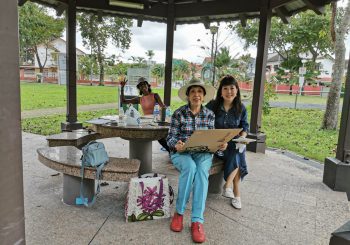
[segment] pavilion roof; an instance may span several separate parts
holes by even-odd
[[[204,23],[208,29],[211,22],[241,20],[243,25],[247,19],[258,18],[261,4],[261,0],[119,0],[76,0],[76,4],[78,11],[88,11],[103,15],[113,15],[141,20],[146,20],[166,23],[169,11],[174,13],[176,24]],[[319,14],[323,13],[325,5],[338,0],[270,0],[273,14],[280,17],[284,22],[288,22],[288,18],[296,13],[310,9]],[[30,1],[54,7],[59,13],[63,11],[69,0],[32,0]],[[27,0],[19,0],[21,6],[24,2]],[[174,7],[172,8],[169,2],[174,2]]]

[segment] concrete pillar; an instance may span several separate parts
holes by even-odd
[[[18,28],[18,22],[17,1],[9,0],[1,0],[0,17],[0,86],[1,84],[0,94],[0,169],[0,244],[6,245],[9,244],[25,244],[24,206],[23,195],[23,179],[22,154],[20,100],[19,63]]]
[[[253,91],[253,95],[251,115],[250,126],[250,133],[248,134],[248,138],[256,139],[256,141],[248,145],[247,148],[248,151],[264,153],[266,146],[266,135],[260,132],[264,92],[264,85],[266,77],[266,65],[269,39],[271,23],[272,12],[270,6],[270,0],[263,0],[261,4],[260,17],[258,40],[257,55],[256,62],[256,66]]]

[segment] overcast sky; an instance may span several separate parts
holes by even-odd
[[[132,56],[148,58],[144,53],[148,50],[153,50],[156,55],[152,58],[158,63],[165,63],[166,33],[166,24],[144,21],[142,27],[137,27],[135,22],[131,29],[132,33],[132,41],[129,49],[122,53],[120,49],[116,49],[111,43],[106,50],[107,55],[121,55],[123,61],[127,61]],[[178,25],[174,35],[174,47],[173,58],[185,59],[191,62],[201,63],[205,57],[210,56],[212,37],[209,30],[205,29],[203,24],[194,24],[190,25]],[[243,44],[235,34],[228,29],[226,23],[220,23],[219,27],[218,44],[219,47],[228,46],[230,49],[231,56],[240,55],[248,53],[255,57],[256,53],[255,49],[253,48],[246,51],[243,50]],[[77,46],[89,54],[91,52],[83,47],[79,33],[77,34]],[[202,50],[201,46],[206,48],[206,50]]]
[[[156,55],[152,58],[158,63],[165,63],[166,31],[166,24],[144,21],[142,27],[137,27],[135,20],[132,29],[132,40],[130,46],[130,48],[123,53],[119,50],[115,48],[110,44],[106,50],[106,55],[121,55],[121,60],[125,62],[132,56],[148,58],[144,53],[148,50],[153,50]],[[203,24],[194,24],[190,25],[178,25],[174,35],[174,47],[173,58],[181,59],[185,59],[191,62],[202,63],[204,57],[210,57],[211,44],[212,36],[209,31],[205,29]],[[256,57],[256,48],[252,47],[248,51],[243,50],[243,42],[233,33],[229,31],[226,24],[222,22],[219,26],[219,40],[218,38],[219,47],[228,46],[230,49],[231,56],[240,55],[249,53],[252,57]],[[90,53],[89,49],[84,48],[82,44],[80,35],[78,32],[77,39],[77,47],[88,53]],[[347,46],[346,59],[350,58],[349,57],[350,35],[345,42]],[[347,1],[341,0],[337,3],[343,7]],[[208,49],[205,52],[200,46],[204,46]]]

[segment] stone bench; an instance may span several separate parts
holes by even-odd
[[[59,146],[74,146],[80,149],[89,142],[93,140],[95,140],[99,138],[99,134],[91,130],[79,129],[80,130],[75,130],[71,132],[64,132],[57,134],[48,136],[46,139],[48,143],[48,146],[52,147]]]
[[[215,156],[213,157],[213,161],[209,174],[209,183],[208,192],[214,194],[221,194],[222,192],[222,187],[224,183],[224,171],[223,173],[224,168],[224,164],[223,160],[220,159]]]
[[[61,146],[57,147],[50,147],[40,148],[37,150],[39,162],[50,168],[63,173],[63,202],[69,205],[75,205],[75,200],[80,194],[81,177],[80,173],[81,169],[81,161],[82,151],[73,146]],[[133,177],[137,177],[139,172],[140,165],[140,161],[136,159],[116,158],[110,157],[108,164],[106,164],[102,171],[100,180],[111,181],[117,181],[128,182]],[[84,177],[83,184],[84,195],[90,202],[94,195],[95,189],[95,181],[96,169],[87,167],[88,168],[84,168]]]

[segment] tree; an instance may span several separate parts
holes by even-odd
[[[147,50],[145,53],[147,57],[148,55],[148,60],[151,61],[155,54],[153,50]]]
[[[173,69],[175,80],[185,80],[185,78],[189,73],[190,72],[189,63],[187,61],[183,60],[179,60],[175,59],[173,62]]]
[[[226,72],[224,72],[232,63],[232,57],[230,56],[230,52],[229,47],[221,47],[216,57],[215,65],[219,70],[219,76],[221,76]]]
[[[48,51],[50,42],[55,39],[61,37],[63,30],[64,30],[65,22],[63,18],[55,18],[49,15],[46,8],[36,4],[28,2],[19,8],[19,25],[20,47],[20,53],[23,58],[23,54],[29,52],[34,54],[37,59],[40,71],[42,74],[47,61]],[[45,46],[46,50],[44,60],[41,60],[38,51],[38,45],[42,45],[41,44]]]
[[[332,16],[332,28],[331,32],[333,37],[335,54],[335,61],[333,66],[333,70],[332,81],[329,94],[328,95],[326,109],[321,127],[323,129],[337,129],[340,95],[342,82],[344,71],[345,55],[346,49],[344,40],[346,34],[349,29],[350,23],[350,1],[348,0],[348,4],[342,17],[340,18],[338,27],[336,24],[336,3],[333,3],[333,10],[334,14]]]
[[[98,20],[98,16],[92,13],[79,13],[77,18],[79,25],[84,46],[89,47],[96,55],[99,68],[99,81],[100,85],[103,85],[105,69],[105,56],[104,52],[109,40],[112,40],[112,42],[117,48],[128,49],[131,41],[131,33],[130,28],[132,25],[132,21],[124,18],[103,16],[101,21]]]
[[[311,11],[302,12],[292,17],[289,24],[285,24],[277,17],[272,18],[271,25],[271,31],[269,41],[269,49],[274,52],[278,53],[284,61],[291,59],[296,60],[300,63],[301,58],[298,56],[302,53],[310,53],[312,56],[312,61],[315,62],[316,58],[321,55],[329,55],[333,53],[333,46],[329,32],[331,11],[327,7],[325,15],[317,15]],[[257,45],[259,21],[255,19],[247,21],[247,25],[244,29],[240,24],[232,25],[231,27],[237,34],[241,38],[245,41],[245,49],[252,45]],[[285,68],[291,69],[294,67],[286,67]],[[289,64],[293,65],[293,63],[285,63]]]
[[[152,75],[156,77],[156,80],[158,84],[158,80],[164,78],[164,75],[165,69],[163,64],[157,64],[155,65],[154,65],[151,71]]]
[[[86,55],[79,57],[78,68],[79,74],[83,75],[85,78],[89,78],[91,81],[91,76],[98,73],[98,66],[96,60],[96,56],[92,55]]]

